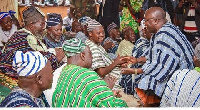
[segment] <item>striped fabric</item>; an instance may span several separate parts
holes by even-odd
[[[112,92],[108,87],[105,81],[104,81],[99,77],[97,73],[86,68],[83,68],[79,66],[75,65],[68,65],[63,68],[63,69],[58,80],[56,88],[53,94],[52,101],[52,106],[55,107],[127,107],[127,104],[122,100],[118,98],[114,97]]]
[[[115,54],[122,56],[132,56],[132,52],[134,45],[134,44],[129,41],[128,41],[124,39],[124,40],[121,41],[118,47],[117,53]]]
[[[161,102],[160,106],[163,107],[200,107],[200,74],[198,71],[194,70],[182,69],[184,70],[179,70],[174,73],[168,82],[163,96]]]
[[[13,59],[16,51],[21,51],[25,52],[30,51],[37,51],[30,46],[28,41],[27,40],[27,36],[30,35],[30,34],[23,30],[20,30],[16,32],[15,33],[6,44],[5,48],[2,54],[1,53],[0,62],[0,72],[10,74],[16,74],[16,72],[17,71],[13,70],[12,65]],[[53,70],[55,70],[58,66],[59,68],[59,63],[58,63],[56,58],[55,55],[52,54],[48,52],[40,51],[40,53],[42,53],[51,63]],[[42,48],[42,46],[39,41],[36,41],[38,46]]]
[[[63,34],[60,39],[60,42],[55,42],[57,43],[50,41],[46,36],[42,39],[44,39],[44,43],[46,44],[47,48],[51,48],[62,47],[62,45],[65,39]]]
[[[86,47],[86,44],[81,41],[82,40],[77,38],[73,38],[69,40],[67,40],[64,42],[62,47],[64,51],[66,56],[69,57],[73,56],[82,52],[83,52]]]
[[[136,58],[138,58],[142,56],[144,56],[142,55],[146,52],[145,51],[149,49],[150,42],[145,38],[144,37],[140,37],[135,43],[135,45],[132,52],[132,56]],[[142,64],[136,64],[135,63],[134,68],[138,68],[141,67]]]
[[[92,57],[93,57],[92,61],[92,65],[91,69],[93,70],[97,70],[95,69],[99,68],[108,66],[113,63],[113,60],[109,58],[108,54],[105,50],[101,45],[97,45],[88,39],[87,41],[86,39],[86,45],[88,45],[89,46],[92,53]],[[120,76],[121,70],[119,67],[115,67],[109,74],[114,77],[117,78],[121,77]]]
[[[49,107],[48,103],[47,106],[44,100],[44,97],[42,96],[39,98],[32,97],[31,95],[24,90],[18,87],[14,88],[10,94],[1,102],[0,107]]]
[[[11,10],[8,12],[0,12],[0,20],[1,20],[6,17],[9,16],[11,17],[11,15],[17,13]]]
[[[104,40],[102,46],[105,42],[109,41],[114,43],[116,45],[110,49],[108,49],[108,53],[112,53],[115,54],[118,48],[118,44],[119,46],[118,42],[113,40],[112,38],[108,37],[105,39]]]
[[[87,21],[87,30],[88,32],[91,31],[97,27],[102,25],[94,19],[91,19]]]
[[[149,46],[149,41],[143,37],[140,37],[135,43],[135,45],[132,52],[132,56],[138,58],[142,56],[143,56],[144,52],[148,50]],[[122,75],[122,80],[121,78],[120,85],[124,88],[124,92],[128,94],[132,94],[132,96],[135,92],[134,85],[134,80],[132,79],[132,75]],[[141,64],[137,63],[139,64],[132,65],[131,69],[132,68],[139,68],[143,65]]]
[[[138,79],[135,79],[136,83],[136,87],[140,88],[141,89],[146,90],[150,89],[154,91],[155,94],[161,97],[165,88],[166,84],[170,77],[174,72],[175,71],[180,69],[184,69],[188,68],[189,69],[193,69],[194,67],[193,60],[194,50],[192,46],[187,39],[184,34],[183,35],[179,29],[178,29],[173,25],[169,23],[165,23],[162,28],[158,30],[158,32],[154,35],[152,37],[150,42],[149,53],[146,63],[142,66],[142,71],[143,69],[144,73],[139,75]]]
[[[27,76],[32,75],[37,73],[44,68],[47,62],[47,58],[42,55],[39,51],[29,51],[25,53],[22,52],[22,51],[18,51],[15,53],[15,57],[13,59],[13,69],[14,67],[17,71],[17,74],[20,76]]]

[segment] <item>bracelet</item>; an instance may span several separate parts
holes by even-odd
[[[135,70],[135,75],[137,75],[137,69],[135,67],[134,72]]]

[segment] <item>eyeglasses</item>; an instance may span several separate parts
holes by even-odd
[[[164,18],[155,18],[154,17],[147,19],[143,19],[145,23],[146,22],[152,19],[158,19],[156,20],[166,19]]]
[[[153,17],[148,19],[144,19],[143,18],[144,22],[146,22],[152,19],[156,19]]]

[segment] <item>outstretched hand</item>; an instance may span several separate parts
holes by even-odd
[[[112,90],[113,93],[115,97],[119,97],[119,98],[123,96],[121,95],[120,94],[120,90]]]
[[[122,68],[121,70],[121,74],[130,75],[130,74],[134,74],[134,69],[132,68]]]

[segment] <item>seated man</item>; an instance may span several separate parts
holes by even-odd
[[[122,56],[132,56],[132,52],[134,45],[135,41],[136,37],[135,39],[136,36],[134,30],[129,26],[127,27],[125,27],[122,31],[124,37],[124,41],[123,39],[119,44],[116,54]]]
[[[17,26],[14,24],[13,24],[11,16],[12,16],[12,14],[16,13],[11,10],[8,12],[0,12],[0,47],[1,49],[4,45],[10,38],[14,33],[16,30],[17,32]]]
[[[152,7],[145,12],[144,21],[145,19],[145,25],[148,31],[153,34],[150,38],[150,43],[148,55],[144,57],[146,57],[146,61],[142,67],[140,68],[123,69],[122,74],[136,74],[138,78],[135,78],[135,89],[137,93],[141,100],[141,104],[145,106],[159,106],[162,95],[166,86],[167,82],[175,71],[177,70],[186,69],[193,69],[194,67],[193,57],[194,53],[193,47],[187,39],[185,35],[181,33],[181,32],[177,27],[170,23],[165,19],[166,17],[165,13],[163,9],[159,7]],[[141,63],[138,59],[140,58],[134,59],[133,57],[134,61],[133,61],[135,65],[135,63]]]
[[[126,102],[114,96],[113,92],[108,87],[105,81],[100,78],[96,72],[89,69],[87,68],[90,68],[92,64],[92,55],[89,46],[87,46],[80,40],[76,38],[73,38],[73,39],[65,41],[63,45],[63,49],[67,58],[68,63],[62,70],[58,79],[57,83],[52,99],[52,106],[55,107],[127,107],[127,106]]]
[[[55,16],[51,16],[53,17],[49,17],[49,18],[46,23],[47,23],[47,35],[43,38],[45,43],[48,49],[49,48],[62,47],[62,43],[63,43],[65,38],[64,37],[62,34],[62,24],[59,18]],[[50,15],[49,13],[48,15]]]
[[[163,96],[162,97],[161,103],[160,106],[163,107],[199,107],[200,105],[200,96],[199,98],[200,90],[200,51],[200,44],[198,44],[195,49],[195,55],[193,59],[196,67],[192,70],[187,69],[177,70],[172,76],[168,82]]]
[[[118,42],[122,41],[121,40],[119,28],[114,22],[112,23],[107,27],[107,31],[109,35],[103,42],[102,45],[108,54],[110,58],[115,59],[116,59],[117,55],[116,54],[117,48],[118,50],[118,44],[119,46]]]
[[[54,70],[60,66],[59,63],[63,58],[64,56],[62,49],[55,49],[56,53],[60,53],[55,55],[47,51],[47,47],[46,46],[42,41],[42,33],[44,32],[45,26],[45,17],[43,13],[37,8],[33,6],[30,7],[27,7],[23,12],[23,17],[25,25],[25,27],[24,28],[17,31],[13,35],[5,45],[2,53],[0,59],[0,72],[5,73],[14,74],[17,72],[12,69],[12,63],[11,65],[14,55],[15,51],[24,51],[22,52],[31,51],[38,51],[42,52],[42,54],[46,56],[50,61],[52,65],[53,70]]]
[[[50,88],[52,84],[53,75],[52,72],[52,68],[50,63],[47,59],[47,58],[43,56],[40,52],[36,51],[32,51],[24,53],[21,51],[17,51],[15,54],[15,56],[13,62],[13,69],[14,67],[17,71],[18,77],[18,85],[19,87],[14,88],[8,96],[1,102],[0,107],[46,107],[50,106],[46,103],[45,102],[42,96],[43,91]]]

